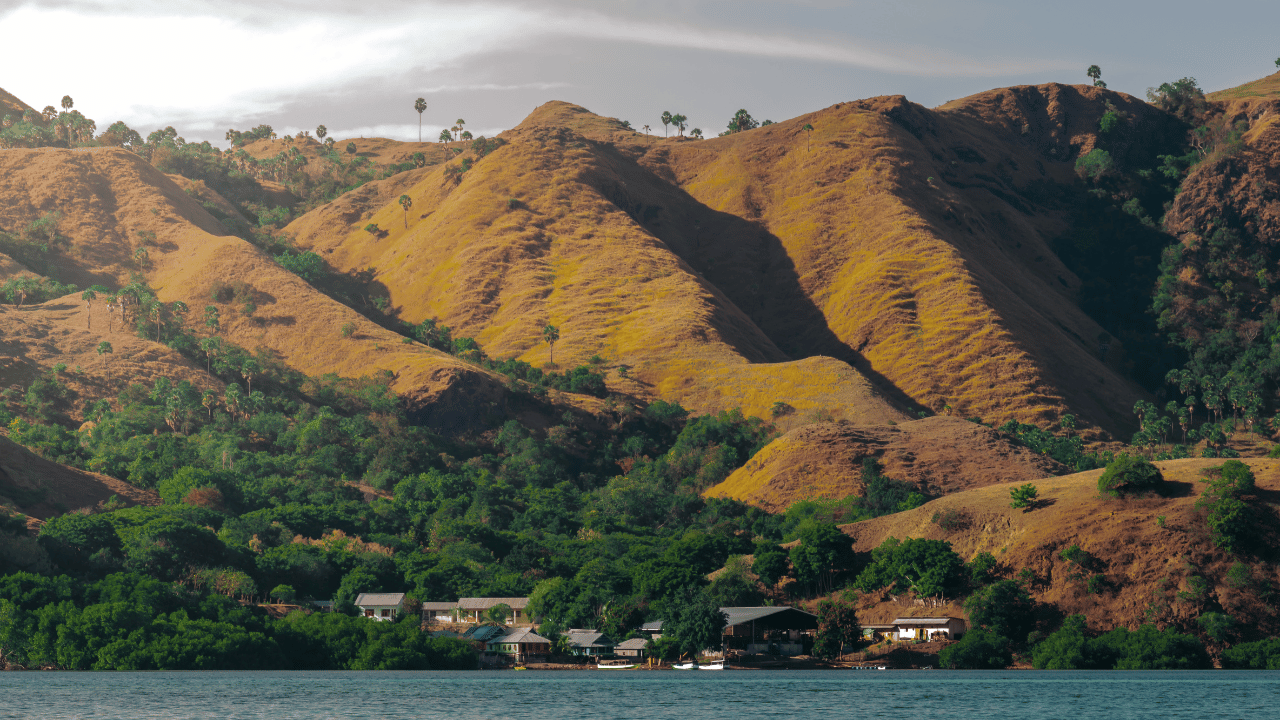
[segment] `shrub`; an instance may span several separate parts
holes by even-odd
[[[1116,168],[1113,158],[1106,150],[1096,149],[1076,160],[1075,171],[1080,178],[1096,182],[1105,176],[1114,172]]]
[[[971,625],[987,629],[994,634],[1008,638],[1024,638],[1034,625],[1035,602],[1024,587],[1012,580],[1001,580],[975,593],[963,603]]]
[[[340,327],[343,338],[350,338],[353,334],[356,329],[356,325],[352,322],[347,322]]]
[[[1280,638],[1269,638],[1259,641],[1239,644],[1225,650],[1221,657],[1223,667],[1229,669],[1253,669],[1280,670]]]
[[[1073,563],[1078,566],[1084,567],[1088,565],[1092,559],[1091,555],[1077,544],[1073,544],[1060,552],[1060,557],[1064,560]]]
[[[1163,486],[1164,479],[1159,469],[1144,458],[1126,455],[1122,455],[1107,466],[1098,483],[1099,492],[1114,497],[1118,497],[1159,490]]]
[[[1009,640],[1002,636],[979,629],[974,629],[965,634],[959,641],[942,649],[939,659],[941,666],[952,669],[1002,669],[1012,664],[1012,655],[1009,648]]]
[[[1027,512],[1035,508],[1038,502],[1038,490],[1035,485],[1028,483],[1010,491],[1011,502],[1010,507],[1017,509],[1020,508]]]

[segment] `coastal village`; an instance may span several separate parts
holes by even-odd
[[[551,639],[537,633],[543,619],[528,612],[529,597],[464,597],[452,602],[418,602],[401,593],[359,593],[354,604],[358,614],[374,622],[398,621],[417,613],[421,618],[421,629],[435,637],[453,637],[474,643],[478,650],[480,666],[485,669],[638,669],[812,668],[819,667],[887,668],[930,667],[917,662],[935,656],[940,646],[960,639],[968,625],[959,617],[898,617],[891,622],[862,626],[862,646],[878,647],[880,652],[857,651],[848,645],[834,661],[819,663],[810,655],[819,625],[817,615],[791,606],[721,607],[724,620],[719,650],[708,649],[687,661],[667,662],[651,655],[652,642],[662,637],[663,620],[643,623],[619,639],[593,629],[570,628]],[[333,612],[333,601],[311,602],[318,611]]]

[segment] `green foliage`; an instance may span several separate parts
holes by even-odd
[[[1104,177],[1116,172],[1116,164],[1110,153],[1103,149],[1097,148],[1077,159],[1075,166],[1076,174],[1082,179],[1091,181],[1096,184]]]
[[[963,562],[953,551],[949,542],[945,541],[909,538],[903,541],[890,537],[872,552],[872,562],[858,575],[855,584],[860,591],[871,592],[894,584],[899,591],[911,589],[921,596],[934,596],[946,593],[954,595],[965,583],[965,570]]]
[[[1233,633],[1236,622],[1232,617],[1224,613],[1208,612],[1203,614],[1197,619],[1197,623],[1210,638],[1217,642],[1226,642]]]
[[[63,284],[45,277],[36,277],[18,276],[9,278],[0,287],[0,295],[9,303],[20,306],[26,303],[38,304],[74,293],[78,288],[74,285]]]
[[[1235,553],[1245,551],[1253,544],[1259,520],[1259,510],[1241,499],[1255,491],[1255,479],[1250,467],[1237,460],[1229,460],[1221,466],[1208,468],[1204,471],[1207,485],[1195,507],[1207,510],[1206,523],[1217,546],[1229,552]]]
[[[854,607],[845,601],[837,599],[825,599],[818,604],[818,629],[813,648],[813,653],[816,657],[829,660],[840,654],[845,646],[860,642],[862,630]]]
[[[967,565],[972,585],[976,587],[981,587],[989,584],[994,581],[995,575],[999,568],[999,562],[991,553],[983,552],[975,556]]]
[[[1202,669],[1210,667],[1211,663],[1202,643],[1192,636],[1182,634],[1171,628],[1161,631],[1151,624],[1142,625],[1135,631],[1118,628],[1095,638],[1090,638],[1083,616],[1077,615],[1068,618],[1062,627],[1035,647],[1032,654],[1034,666],[1038,669],[1116,669],[1151,670]]]
[[[1023,424],[1011,419],[997,429],[1016,444],[1026,447],[1038,454],[1044,454],[1078,472],[1102,467],[1109,460],[1110,454],[1084,453],[1082,438],[1078,436],[1062,437],[1030,424]]]
[[[1100,493],[1114,497],[1120,497],[1126,495],[1137,495],[1149,492],[1159,492],[1163,486],[1164,479],[1159,469],[1143,457],[1123,454],[1106,466],[1104,473],[1099,477],[1098,488]]]
[[[1025,638],[1035,625],[1035,603],[1024,586],[1012,580],[1001,580],[983,588],[969,597],[964,604],[971,627],[985,628],[994,634],[1008,638]]]
[[[275,256],[275,260],[284,268],[309,282],[314,282],[326,276],[329,272],[326,264],[316,253],[309,251],[299,253],[287,251]]]
[[[663,620],[663,638],[669,636],[677,642],[679,651],[683,655],[693,656],[705,650],[720,649],[723,628],[728,618],[707,594],[699,591],[687,590],[668,603],[666,608],[667,612]]]
[[[1157,88],[1148,88],[1147,93],[1148,101],[1160,108],[1172,114],[1180,120],[1194,126],[1204,115],[1207,108],[1207,102],[1195,79],[1190,77],[1185,77],[1170,83],[1163,83]]]
[[[1223,651],[1221,658],[1224,669],[1280,670],[1280,638],[1268,638],[1258,641],[1238,644]]]
[[[1025,513],[1035,508],[1038,503],[1038,491],[1035,485],[1029,483],[1018,487],[1010,491],[1011,502],[1010,507],[1017,509],[1023,509]]]
[[[790,550],[790,560],[799,582],[810,589],[812,594],[828,593],[834,588],[837,575],[848,566],[851,559],[851,540],[833,525],[813,523],[803,527],[799,534],[800,544]]]
[[[1002,669],[1011,665],[1013,661],[1008,639],[997,634],[975,628],[966,633],[959,641],[943,648],[939,654],[939,661],[942,667],[953,669]]]

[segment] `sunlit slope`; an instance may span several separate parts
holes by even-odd
[[[1227,102],[1234,100],[1251,99],[1280,98],[1280,71],[1268,76],[1236,87],[1210,93],[1205,96],[1208,100]]]
[[[1008,442],[990,428],[957,418],[934,417],[890,426],[864,428],[843,423],[822,423],[803,426],[772,442],[726,479],[706,492],[707,497],[731,497],[778,513],[798,500],[822,498],[834,499],[864,492],[861,471],[863,458],[874,458],[884,466],[883,474],[891,478],[911,482],[932,496],[971,488],[1051,475],[1065,470],[1059,463]]]
[[[24,112],[34,109],[18,98],[9,93],[0,87],[0,117],[7,115],[11,115],[16,119],[21,117]]]
[[[475,337],[492,357],[516,357],[539,366],[551,360],[551,349],[543,340],[543,327],[551,323],[560,329],[554,361],[570,368],[598,354],[612,366],[629,365],[635,381],[614,373],[608,378],[614,387],[643,396],[676,400],[702,412],[741,406],[746,412],[765,416],[774,402],[787,402],[800,411],[824,409],[851,420],[874,423],[904,418],[860,375],[842,361],[819,356],[792,363],[736,305],[633,217],[665,192],[686,197],[611,145],[595,143],[565,128],[542,122],[538,113],[503,137],[507,144],[481,159],[456,183],[440,169],[430,169],[408,193],[413,205],[407,211],[375,182],[295,221],[285,230],[342,271],[372,269],[402,319],[415,322],[436,316],[458,334]],[[639,198],[632,203],[618,188]],[[364,230],[372,222],[380,232]]]
[[[1045,240],[1063,229],[1054,216],[1031,200],[1037,185],[1071,182],[1074,153],[1091,149],[1091,135],[1108,99],[1141,117],[1152,112],[1125,95],[1051,84],[992,91],[931,111],[894,96],[844,103],[782,123],[708,141],[656,145],[643,160],[658,173],[669,172],[688,194],[720,213],[696,226],[659,213],[657,234],[735,301],[785,351],[793,355],[824,353],[864,363],[922,405],[997,422],[1011,418],[1045,424],[1070,411],[1110,431],[1123,430],[1139,392],[1096,357],[1101,328],[1077,309],[1071,298],[1080,281],[1058,261]]]
[[[187,323],[199,325],[206,305],[217,305],[222,317],[222,336],[250,350],[265,349],[299,371],[314,375],[329,373],[355,377],[387,370],[395,374],[394,387],[433,423],[466,425],[499,405],[504,391],[498,380],[451,357],[417,345],[402,345],[400,336],[381,329],[283,269],[259,249],[227,233],[222,226],[166,176],[132,153],[119,149],[71,150],[0,150],[0,223],[14,228],[54,209],[62,213],[60,231],[71,240],[50,259],[58,265],[63,279],[84,287],[94,282],[116,287],[128,282],[131,272],[141,272],[165,302],[182,300],[193,310]],[[212,301],[213,289],[225,286],[235,288],[256,307],[247,309],[243,300]],[[355,325],[351,337],[343,337],[342,326]]]
[[[1245,627],[1255,627],[1264,636],[1278,631],[1276,610],[1257,602],[1255,591],[1229,584],[1225,573],[1237,558],[1214,548],[1205,525],[1204,511],[1194,507],[1205,484],[1199,482],[1203,468],[1220,465],[1222,460],[1192,459],[1156,463],[1168,482],[1169,497],[1116,500],[1099,498],[1096,482],[1102,470],[1035,480],[1042,506],[1029,512],[1009,508],[1011,484],[972,489],[933,500],[917,509],[840,527],[854,539],[854,551],[867,553],[890,537],[947,540],[966,562],[982,551],[993,554],[1010,577],[1027,567],[1037,575],[1031,593],[1040,600],[1056,605],[1064,614],[1085,613],[1093,627],[1134,627],[1144,622],[1175,623],[1187,627],[1204,608],[1219,608]],[[1249,459],[1262,497],[1270,497],[1280,490],[1280,460]],[[860,598],[869,622],[884,621],[897,607],[885,596],[870,594]],[[1078,545],[1097,560],[1085,574],[1059,555],[1069,545]],[[1272,564],[1247,559],[1255,588],[1280,580]],[[1189,576],[1203,577],[1209,586],[1202,600],[1175,597],[1190,590]],[[1100,593],[1086,593],[1083,579],[1094,572],[1104,577]],[[949,530],[933,520],[934,516],[954,511]]]

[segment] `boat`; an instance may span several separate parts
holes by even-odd
[[[719,660],[703,665],[697,666],[697,669],[702,670],[725,670],[725,663],[723,660]]]
[[[673,664],[672,668],[676,670],[693,670],[698,668],[698,664],[693,661],[689,661],[691,662]]]
[[[604,670],[609,670],[632,669],[637,667],[637,663],[621,664],[614,664],[598,663],[597,669]]]

